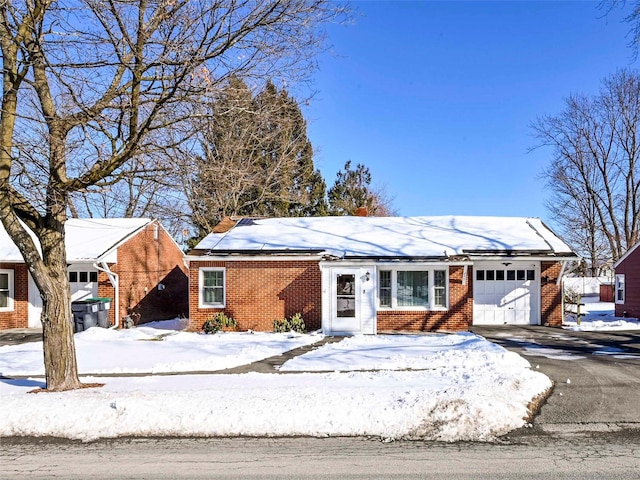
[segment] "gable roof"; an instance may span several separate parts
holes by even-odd
[[[615,269],[629,257],[633,254],[634,251],[640,247],[640,242],[638,242],[635,244],[630,248],[614,263],[613,268]]]
[[[130,218],[120,218],[98,219],[68,219],[65,225],[65,234],[67,262],[97,260],[111,252],[134,234],[152,222],[152,219]],[[0,261],[15,262],[22,262],[23,258],[14,242],[0,223]],[[38,243],[33,232],[32,237]]]
[[[318,217],[241,219],[231,228],[223,232],[209,234],[196,247],[194,253],[226,254],[233,253],[322,253],[344,258],[401,258],[405,257],[442,258],[458,255],[536,255],[576,257],[570,248],[537,218],[518,217],[454,216],[380,217],[342,216],[338,217]]]

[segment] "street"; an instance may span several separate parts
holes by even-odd
[[[481,443],[383,442],[374,439],[352,438],[305,438],[157,439],[119,439],[86,444],[48,439],[4,439],[0,459],[3,479],[31,478],[36,479],[62,478],[67,479],[132,479],[136,478],[171,479],[197,479],[201,478],[238,479],[419,479],[437,478],[458,479],[545,479],[552,478],[575,479],[627,479],[640,477],[640,442],[638,436],[625,433],[591,435],[573,434],[561,437],[532,435],[521,438],[517,442],[485,444]]]

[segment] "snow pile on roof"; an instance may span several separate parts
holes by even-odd
[[[338,252],[347,257],[441,257],[475,251],[553,254],[572,255],[570,248],[565,244],[537,218],[513,217],[479,217],[457,216],[419,217],[332,217],[241,219],[235,227],[223,233],[211,233],[198,244],[196,250],[226,251],[305,251]]]
[[[65,237],[67,258],[68,262],[97,259],[115,247],[131,235],[151,222],[151,219],[139,218],[110,218],[108,219],[69,219],[65,225]],[[24,261],[18,249],[0,223],[0,261]],[[30,232],[33,239],[39,245],[34,234]]]
[[[105,387],[61,393],[27,394],[31,390],[45,385],[41,378],[5,379],[0,383],[0,436],[54,436],[86,440],[124,436],[286,436],[299,435],[322,436],[375,436],[383,438],[419,438],[448,441],[465,440],[491,440],[527,423],[530,401],[549,389],[552,383],[545,375],[531,370],[526,360],[477,336],[468,333],[451,335],[355,337],[347,339],[344,347],[324,347],[309,355],[306,365],[317,368],[338,367],[340,371],[321,373],[226,375],[222,374],[127,377],[83,377],[83,382],[105,382]],[[188,367],[183,362],[192,353],[202,356],[202,364],[191,357],[190,366],[199,368],[205,364],[213,365],[237,352],[238,338],[253,340],[256,353],[267,344],[287,343],[280,336],[241,334],[221,334],[210,336],[191,334],[167,336],[161,341],[133,341],[125,335],[120,347],[107,340],[101,348],[97,340],[105,331],[91,329],[76,335],[80,368],[85,371],[94,358],[110,358],[108,371],[121,372],[139,363],[142,356],[151,356],[147,366],[151,371],[160,361],[171,371],[170,365]],[[41,343],[39,349],[25,350],[24,346],[0,348],[1,374],[22,370],[36,361],[42,362]],[[248,363],[267,351],[255,355],[247,342],[238,354],[239,359]],[[356,372],[346,372],[338,356],[344,356]],[[394,370],[398,368],[422,368],[427,370]],[[140,339],[147,339],[148,333],[143,331]]]

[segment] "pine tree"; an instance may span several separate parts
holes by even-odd
[[[377,203],[376,194],[370,189],[371,177],[369,169],[361,164],[357,164],[355,170],[351,170],[351,161],[347,161],[344,166],[344,170],[339,171],[334,185],[328,192],[329,211],[331,215],[355,215],[358,208],[366,207],[368,215],[375,216],[377,212]]]
[[[313,165],[313,149],[306,132],[306,123],[298,104],[285,90],[279,90],[271,81],[254,97],[246,83],[239,78],[231,78],[227,87],[212,101],[211,119],[203,128],[204,133],[201,145],[203,153],[196,163],[196,173],[189,195],[193,212],[193,222],[202,235],[208,233],[221,218],[231,215],[252,216],[306,216],[327,215],[326,186],[320,173]]]

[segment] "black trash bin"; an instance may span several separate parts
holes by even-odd
[[[72,302],[72,311],[74,319],[74,332],[81,332],[90,328],[98,325],[98,318],[99,304],[100,302],[94,299],[89,299]]]
[[[112,298],[100,297],[98,298],[90,298],[85,301],[91,301],[96,302],[98,307],[97,316],[97,322],[98,326],[105,328],[109,328],[111,325],[109,319],[109,312]]]

